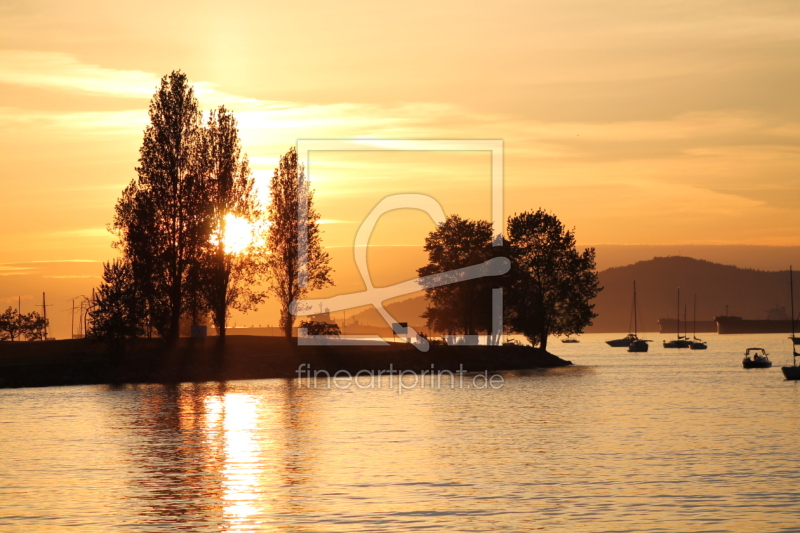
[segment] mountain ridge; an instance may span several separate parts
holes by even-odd
[[[641,333],[658,332],[658,318],[675,318],[677,310],[677,290],[681,288],[681,321],[685,308],[690,330],[693,317],[693,299],[697,294],[697,321],[708,321],[719,315],[730,314],[749,319],[765,319],[769,310],[777,306],[789,308],[788,270],[773,271],[739,267],[680,255],[658,256],[623,266],[612,267],[599,272],[598,276],[603,290],[594,301],[598,316],[584,332],[628,332],[631,319],[632,283],[636,279],[639,314],[639,328]],[[417,328],[425,324],[419,316],[428,307],[423,295],[388,304],[386,309],[399,321],[404,321]],[[369,310],[353,315],[353,319],[363,324],[384,325],[376,311]]]

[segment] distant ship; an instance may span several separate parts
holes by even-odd
[[[782,320],[747,320],[737,316],[717,316],[715,319],[718,334],[740,334],[763,333],[792,333],[792,322],[790,319]]]
[[[715,321],[717,325],[717,332],[720,334],[738,334],[761,333],[790,333],[793,331],[791,318],[786,312],[785,307],[776,307],[768,311],[768,318],[759,320],[744,319],[738,316],[725,315],[715,317]]]

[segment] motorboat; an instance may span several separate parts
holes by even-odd
[[[616,347],[628,347],[632,341],[638,339],[637,335],[630,333],[623,338],[607,341],[606,342],[609,346]]]
[[[577,343],[581,342],[577,339],[575,339],[568,337],[566,338],[561,340],[562,343]]]
[[[743,367],[747,369],[754,368],[770,368],[772,364],[765,349],[756,347],[746,349],[745,356],[743,360]]]

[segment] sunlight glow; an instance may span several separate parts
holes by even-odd
[[[225,252],[229,254],[238,254],[242,253],[254,243],[254,228],[252,224],[246,220],[230,213],[225,216],[225,229],[223,237]],[[216,239],[212,238],[212,242],[216,243]]]

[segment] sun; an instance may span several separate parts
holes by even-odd
[[[252,224],[244,219],[233,214],[228,213],[225,218],[225,232],[223,239],[225,252],[231,254],[239,254],[244,252],[254,241],[254,232]]]

